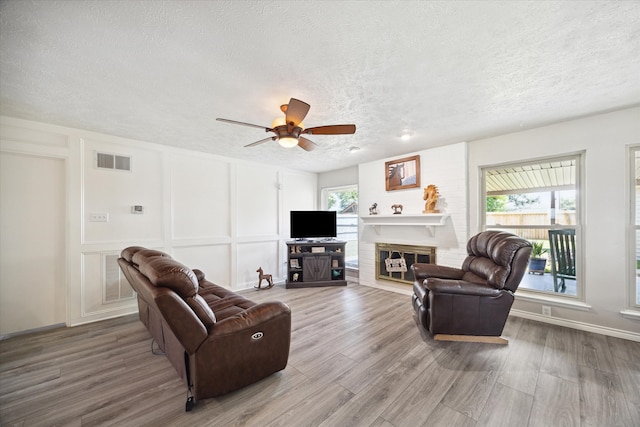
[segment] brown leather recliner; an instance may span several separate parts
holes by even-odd
[[[140,321],[146,326],[160,350],[165,354],[187,386],[190,396],[187,400],[187,412],[198,400],[224,394],[258,381],[286,367],[290,350],[291,314],[289,307],[281,302],[255,303],[232,291],[207,281],[203,272],[191,269],[173,259],[166,253],[135,246],[123,250],[118,262],[125,276],[137,294]]]
[[[486,231],[473,236],[467,243],[467,256],[461,268],[454,268],[430,264],[416,263],[411,266],[415,278],[412,301],[419,323],[433,335],[435,339],[497,342],[507,343],[505,339],[497,338],[493,339],[481,337],[500,337],[514,299],[514,294],[526,270],[532,247],[530,242],[511,233],[498,231]]]

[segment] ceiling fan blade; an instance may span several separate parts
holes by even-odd
[[[263,129],[268,132],[272,130],[273,129],[264,126],[252,124],[244,122],[241,122],[233,120],[221,118],[216,118],[217,121],[240,125],[257,128]]]
[[[311,151],[315,149],[317,146],[317,144],[310,140],[303,137],[299,137],[299,141],[298,146],[307,151]]]
[[[350,134],[354,134],[356,130],[356,126],[353,124],[344,124],[342,125],[335,125],[321,126],[309,128],[305,129],[302,133],[316,135],[327,135]]]
[[[277,139],[274,135],[273,137],[266,138],[255,142],[247,145],[244,146],[246,147],[251,147],[265,143],[270,141],[274,141]]]
[[[310,108],[310,105],[302,101],[292,98],[291,98],[287,107],[286,112],[286,123],[288,124],[293,122],[293,126],[297,126],[301,122],[303,121],[307,114]]]

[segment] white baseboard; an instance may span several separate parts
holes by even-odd
[[[67,326],[63,323],[58,323],[60,324],[55,324],[37,328],[21,331],[0,335],[0,341],[19,336],[24,335],[51,330],[54,329],[63,328]]]
[[[584,331],[591,332],[623,339],[640,342],[640,333],[631,332],[582,322],[554,317],[544,316],[541,314],[528,312],[523,310],[511,309],[510,314],[515,317],[519,317],[544,323],[556,325]]]

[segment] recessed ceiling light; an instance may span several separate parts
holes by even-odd
[[[401,140],[406,141],[407,141],[413,136],[413,132],[407,129],[404,129],[402,132],[401,136]]]

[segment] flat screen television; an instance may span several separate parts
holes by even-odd
[[[290,237],[294,239],[332,238],[337,237],[337,232],[336,211],[290,211]]]

